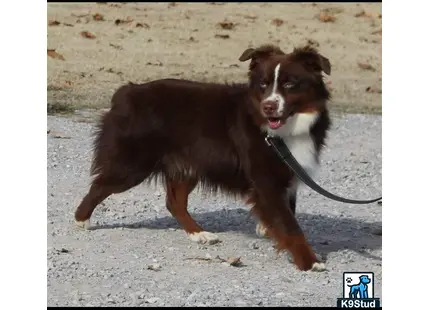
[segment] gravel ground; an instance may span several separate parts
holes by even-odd
[[[219,235],[223,243],[207,246],[197,245],[188,240],[176,222],[164,207],[164,189],[153,186],[139,186],[125,193],[112,196],[96,209],[91,222],[99,227],[91,231],[78,230],[73,223],[73,212],[88,189],[93,124],[80,122],[75,119],[49,116],[48,121],[48,180],[48,306],[274,306],[335,306],[337,298],[342,297],[342,272],[347,271],[374,271],[376,297],[381,297],[382,267],[381,236],[371,234],[375,230],[381,229],[382,211],[379,205],[352,205],[335,202],[321,196],[304,187],[299,190],[298,219],[317,253],[327,260],[328,271],[323,273],[299,272],[289,261],[287,253],[277,258],[271,241],[254,235],[255,219],[250,216],[248,207],[241,202],[220,196],[208,196],[196,190],[190,197],[190,212],[205,229]],[[382,176],[381,116],[349,115],[334,119],[334,124],[316,181],[327,189],[344,196],[361,199],[380,196]],[[236,268],[216,258],[240,257],[244,265]],[[190,259],[186,258],[202,258],[207,260]]]

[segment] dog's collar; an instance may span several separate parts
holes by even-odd
[[[375,199],[367,200],[355,200],[341,197],[333,194],[320,187],[317,183],[315,183],[312,179],[301,166],[294,157],[282,138],[278,136],[273,136],[267,133],[265,139],[266,144],[275,152],[282,161],[290,167],[300,180],[312,189],[318,193],[324,196],[333,200],[342,202],[346,203],[357,204],[367,204],[376,202],[382,199],[381,197]]]

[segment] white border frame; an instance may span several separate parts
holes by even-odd
[[[430,118],[430,101],[424,93],[429,90],[429,59],[428,33],[430,17],[423,2],[385,1],[382,6],[383,30],[383,81],[383,94],[382,98],[383,116],[382,128],[383,164],[383,280],[381,304],[385,309],[420,309],[424,307],[424,299],[428,297],[429,269],[427,265],[428,256],[426,249],[430,243],[425,236],[429,236],[429,216],[430,204],[428,196],[430,192],[429,170]]]
[[[46,309],[47,305],[47,172],[47,139],[46,132],[47,114],[46,110],[47,90],[47,58],[45,50],[47,43],[47,3],[40,1],[3,2],[0,28],[2,39],[1,57],[2,69],[2,98],[0,130],[2,141],[1,153],[2,173],[2,192],[1,213],[2,217],[1,236],[2,295],[2,309]]]
[[[383,145],[383,254],[383,292],[380,301],[386,309],[413,309],[418,307],[427,295],[428,274],[426,246],[428,233],[429,209],[429,153],[426,148],[430,143],[430,123],[429,98],[423,94],[430,88],[428,75],[430,59],[427,42],[430,17],[426,8],[410,1],[404,2],[394,0],[383,3]],[[47,43],[47,15],[46,2],[22,1],[4,3],[2,9],[1,29],[3,38],[2,47],[3,91],[1,133],[3,142],[1,156],[3,167],[2,180],[7,186],[2,188],[2,253],[1,264],[4,268],[2,293],[6,296],[2,304],[5,309],[20,307],[38,309],[47,307],[46,250],[47,246],[46,187],[47,176],[46,171],[46,93],[47,77],[45,47]]]

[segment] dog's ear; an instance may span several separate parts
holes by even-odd
[[[255,50],[256,49],[250,48],[249,48],[245,50],[239,58],[240,61],[243,62],[248,60],[251,59],[253,54],[254,54]]]
[[[245,50],[239,58],[240,61],[242,62],[246,61],[250,59],[266,58],[272,55],[285,55],[285,54],[279,47],[272,45],[263,45],[255,49],[253,48],[249,48]]]
[[[263,45],[255,49],[253,48],[249,48],[245,50],[239,58],[239,61],[243,62],[251,59],[250,68],[251,69],[254,67],[257,62],[267,59],[269,56],[278,55],[285,55],[285,54],[279,47],[272,45]]]
[[[329,75],[331,74],[331,64],[328,58],[324,57],[323,55],[319,54],[321,65],[322,71]]]
[[[328,75],[332,74],[331,73],[331,65],[329,59],[320,54],[319,54],[317,50],[308,46],[304,46],[306,47],[298,48],[294,49],[293,53],[291,54],[294,59],[302,62],[305,66],[311,70],[315,71],[320,72],[322,71]]]

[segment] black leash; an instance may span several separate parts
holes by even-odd
[[[305,184],[318,193],[328,198],[338,201],[346,203],[357,204],[367,204],[376,202],[382,199],[381,197],[375,199],[367,200],[356,200],[344,198],[333,194],[325,190],[315,183],[312,179],[300,165],[294,157],[283,140],[282,138],[276,137],[266,136],[265,141],[275,152],[293,171]]]

